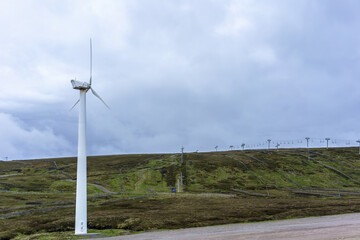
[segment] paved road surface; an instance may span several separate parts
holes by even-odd
[[[262,239],[271,240],[287,239],[302,240],[321,240],[319,239],[330,240],[338,239],[345,240],[351,240],[360,239],[360,213],[348,214],[331,216],[317,217],[267,222],[240,224],[235,224],[211,227],[193,228],[169,231],[151,232],[139,234],[107,238],[98,238],[96,239],[111,240],[162,240],[166,239],[179,240],[200,240],[204,239],[215,240],[249,240],[247,239],[258,240]]]

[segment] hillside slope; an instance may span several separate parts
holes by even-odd
[[[359,207],[358,198],[360,194],[360,156],[357,148],[335,148],[333,149],[311,149],[310,159],[304,149],[295,149],[263,151],[238,151],[195,153],[186,153],[181,161],[181,154],[143,154],[88,157],[88,197],[89,211],[97,214],[89,214],[89,227],[97,229],[112,228],[135,230],[141,230],[161,228],[174,228],[293,217],[358,211]],[[19,233],[29,234],[41,231],[63,231],[73,229],[76,170],[76,158],[61,158],[18,161],[0,161],[0,238],[9,238]],[[179,180],[181,194],[171,194],[171,188],[176,187]],[[172,218],[165,221],[164,215],[172,214]],[[247,212],[243,212],[242,206],[247,206]],[[259,211],[259,206],[268,206],[264,209]],[[171,208],[176,206],[176,212]]]

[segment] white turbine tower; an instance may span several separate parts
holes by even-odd
[[[92,82],[92,43],[90,38],[90,79],[89,83],[85,82],[80,82],[75,80],[71,80],[71,82],[73,89],[80,90],[80,99],[74,104],[73,108],[79,103],[80,107],[79,114],[78,141],[77,173],[76,194],[76,202],[75,225],[75,234],[78,235],[87,234],[87,166],[86,143],[86,94],[90,88],[93,94],[103,102],[108,109],[109,107],[94,90],[91,86]]]

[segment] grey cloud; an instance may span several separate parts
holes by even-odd
[[[67,111],[78,98],[78,92],[71,89],[70,81],[73,77],[86,82],[89,76],[88,61],[88,38],[93,37],[94,88],[112,108],[110,112],[92,95],[88,93],[88,150],[91,155],[101,154],[178,151],[182,145],[190,151],[201,150],[212,150],[215,145],[226,147],[244,142],[262,142],[269,137],[273,139],[297,139],[305,136],[324,137],[355,138],[359,130],[356,126],[359,87],[358,82],[359,36],[356,32],[360,18],[356,12],[358,3],[354,1],[279,1],[183,1],[179,2],[159,1],[155,3],[150,1],[71,1],[44,5],[38,9],[39,2],[27,7],[27,11],[16,9],[14,3],[3,4],[3,8],[14,14],[2,14],[3,21],[10,23],[3,28],[8,37],[0,39],[0,43],[5,49],[0,55],[0,77],[4,87],[0,92],[0,111],[7,116],[0,121],[12,126],[14,132],[12,140],[1,139],[10,155],[22,157],[75,155],[77,139],[77,109]],[[18,142],[16,131],[27,136],[24,141]],[[32,137],[40,139],[39,145],[25,141]],[[47,149],[40,143],[48,138],[51,144]]]

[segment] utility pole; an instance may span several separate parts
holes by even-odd
[[[180,191],[180,182],[178,178],[177,180],[178,190],[178,194]]]
[[[271,139],[269,139],[267,140],[268,144],[268,150],[270,150],[270,145]]]
[[[355,142],[359,143],[359,155],[360,153],[360,139]]]
[[[310,160],[310,156],[309,147],[309,139],[311,138],[307,137],[305,138],[307,141],[307,150],[308,156],[308,160]]]
[[[182,147],[181,150],[181,165],[183,162],[183,153],[184,147]]]
[[[183,152],[184,154],[184,148],[182,145],[181,152],[181,163],[180,172],[181,186],[183,186],[183,177],[182,170],[184,159],[183,154],[184,156]],[[178,192],[180,192],[180,183],[178,178]]]
[[[329,142],[330,138],[325,138],[325,139],[327,142],[327,150],[328,148],[328,140]]]
[[[182,171],[180,177],[181,182],[181,186],[183,186],[183,178]]]

